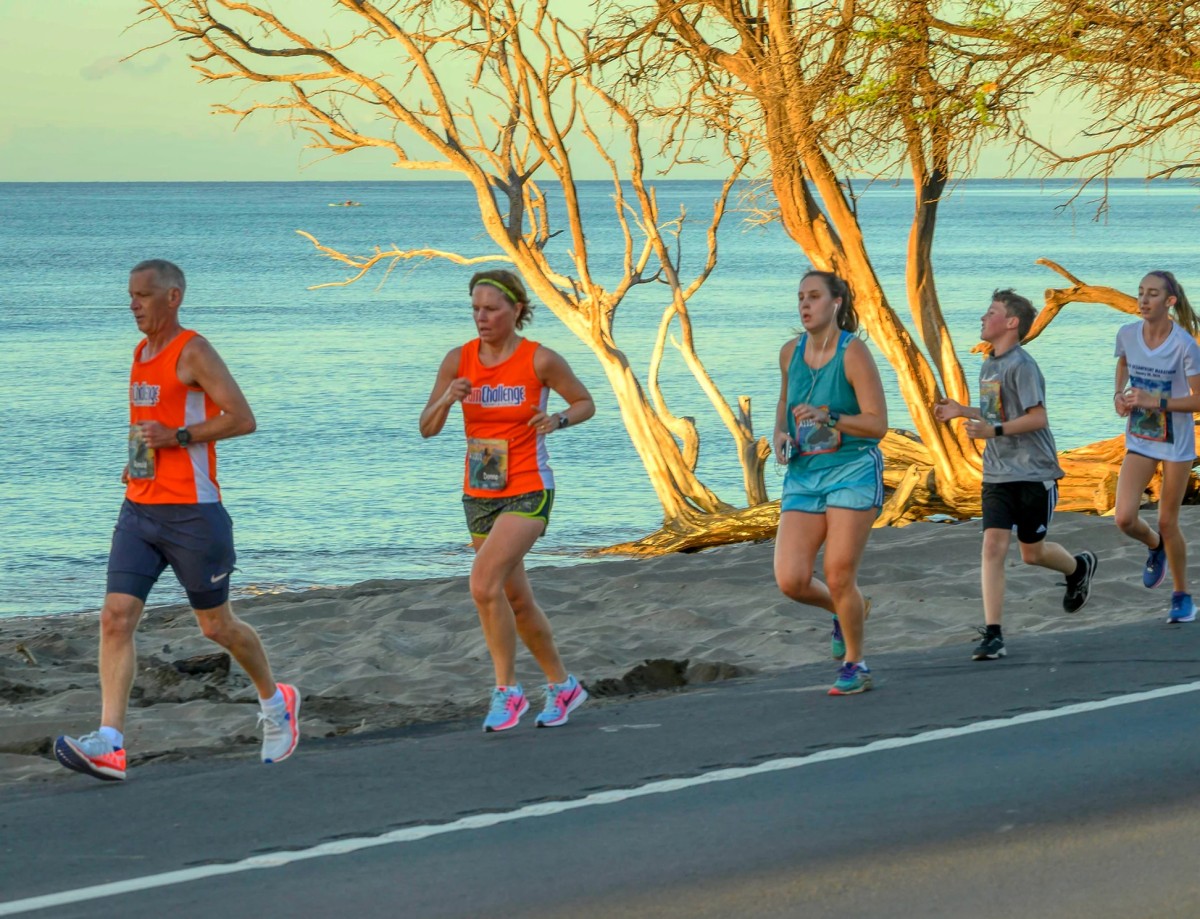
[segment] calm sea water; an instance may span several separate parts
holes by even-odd
[[[460,183],[0,184],[0,392],[6,412],[0,427],[0,617],[96,609],[102,596],[108,541],[122,495],[128,361],[138,335],[127,306],[128,267],[148,256],[179,262],[190,279],[182,320],[214,342],[246,392],[260,423],[254,436],[220,444],[220,479],[237,530],[241,592],[464,573],[471,564],[459,499],[463,442],[457,415],[438,439],[422,440],[416,425],[442,355],[473,334],[466,283],[472,270],[434,261],[402,265],[383,284],[381,272],[347,288],[308,290],[309,286],[346,277],[346,268],[322,258],[294,230],[305,229],[332,246],[361,254],[375,246],[428,247],[481,256],[495,250],[478,225],[471,190]],[[1107,222],[1093,222],[1090,210],[1060,211],[1068,187],[1020,181],[965,182],[944,205],[935,255],[944,307],[970,379],[979,359],[967,353],[994,286],[1013,286],[1035,299],[1061,279],[1033,261],[1048,256],[1092,283],[1133,291],[1146,268],[1176,269],[1185,284],[1200,284],[1193,238],[1195,191],[1188,185],[1115,182]],[[728,399],[751,395],[759,433],[767,433],[778,389],[777,350],[798,324],[794,292],[807,261],[778,228],[748,228],[734,214],[723,229],[719,271],[692,304],[699,352]],[[657,528],[661,513],[595,359],[543,306],[528,334],[565,354],[598,399],[597,418],[549,441],[560,489],[554,519],[531,564],[575,564],[584,550],[635,537]],[[1117,433],[1109,407],[1114,332],[1123,319],[1106,307],[1069,306],[1032,348],[1048,379],[1050,417],[1061,449]],[[728,501],[741,505],[740,474],[728,436],[676,357],[669,353],[663,380],[675,412],[697,416],[704,437],[699,473]],[[859,202],[876,265],[895,303],[903,303],[903,262],[912,199],[908,186],[875,186]],[[593,271],[603,283],[616,283],[622,254],[607,182],[584,183]],[[666,288],[644,287],[621,308],[616,325],[619,342],[640,371],[646,365]],[[716,188],[712,182],[676,182],[659,188],[664,214],[681,204],[703,219]],[[182,596],[168,571],[150,600],[173,603]],[[894,426],[909,421],[885,366]],[[564,266],[569,244],[565,235],[551,244]],[[364,203],[359,209],[327,207],[349,197]],[[695,267],[703,253],[694,240],[686,263]],[[767,472],[773,497],[781,481]]]

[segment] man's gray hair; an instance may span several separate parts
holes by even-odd
[[[173,288],[178,288],[182,295],[186,290],[186,281],[183,271],[176,265],[169,261],[161,259],[149,259],[139,263],[131,269],[130,274],[148,270],[153,271],[157,281],[160,286],[168,289]]]

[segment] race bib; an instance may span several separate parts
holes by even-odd
[[[142,430],[138,424],[130,424],[128,439],[128,475],[130,479],[153,479],[155,475],[155,450],[146,443],[143,437]]]
[[[1158,442],[1172,442],[1170,412],[1157,407],[1151,409],[1135,408],[1131,410],[1128,423],[1128,432],[1133,436],[1143,440]],[[1151,393],[1158,399],[1169,398],[1171,385],[1169,380],[1162,381],[1139,378],[1131,377],[1130,384]]]
[[[999,379],[980,381],[980,403],[979,407],[981,415],[984,421],[993,425],[1000,424],[1007,420],[1004,413],[1001,392],[1001,383]]]
[[[800,456],[814,455],[835,452],[840,446],[842,434],[834,428],[806,420],[797,424],[796,437],[797,450],[796,454]]]
[[[504,489],[507,483],[508,441],[501,439],[468,438],[468,486],[475,489],[499,491]]]

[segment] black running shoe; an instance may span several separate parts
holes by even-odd
[[[1082,564],[1082,571],[1078,577],[1068,576],[1066,583],[1066,590],[1063,600],[1063,609],[1068,613],[1073,613],[1081,609],[1088,600],[1091,582],[1098,565],[1098,559],[1092,552],[1086,551],[1076,556],[1077,561]]]
[[[973,660],[979,661],[986,660],[995,660],[1006,655],[1004,641],[1001,635],[988,633],[985,628],[976,628],[982,639],[973,654]]]

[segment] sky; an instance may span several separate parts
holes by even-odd
[[[414,173],[393,168],[388,152],[365,149],[346,156],[318,159],[290,129],[265,117],[248,119],[235,128],[235,119],[211,113],[211,105],[231,101],[229,86],[202,85],[179,44],[172,43],[124,62],[120,59],[167,36],[166,28],[156,23],[130,28],[143,4],[136,0],[0,0],[0,78],[9,89],[0,100],[0,181],[208,181],[387,180],[401,178],[453,178],[453,173]],[[1071,107],[1043,97],[1032,120],[1061,140],[1073,134]],[[975,174],[983,178],[1006,175],[1008,166],[1002,150],[984,152]],[[287,0],[310,11],[330,9],[332,3],[311,0]],[[604,178],[600,164],[583,162],[582,178]],[[717,175],[696,169],[677,177],[704,178]]]

